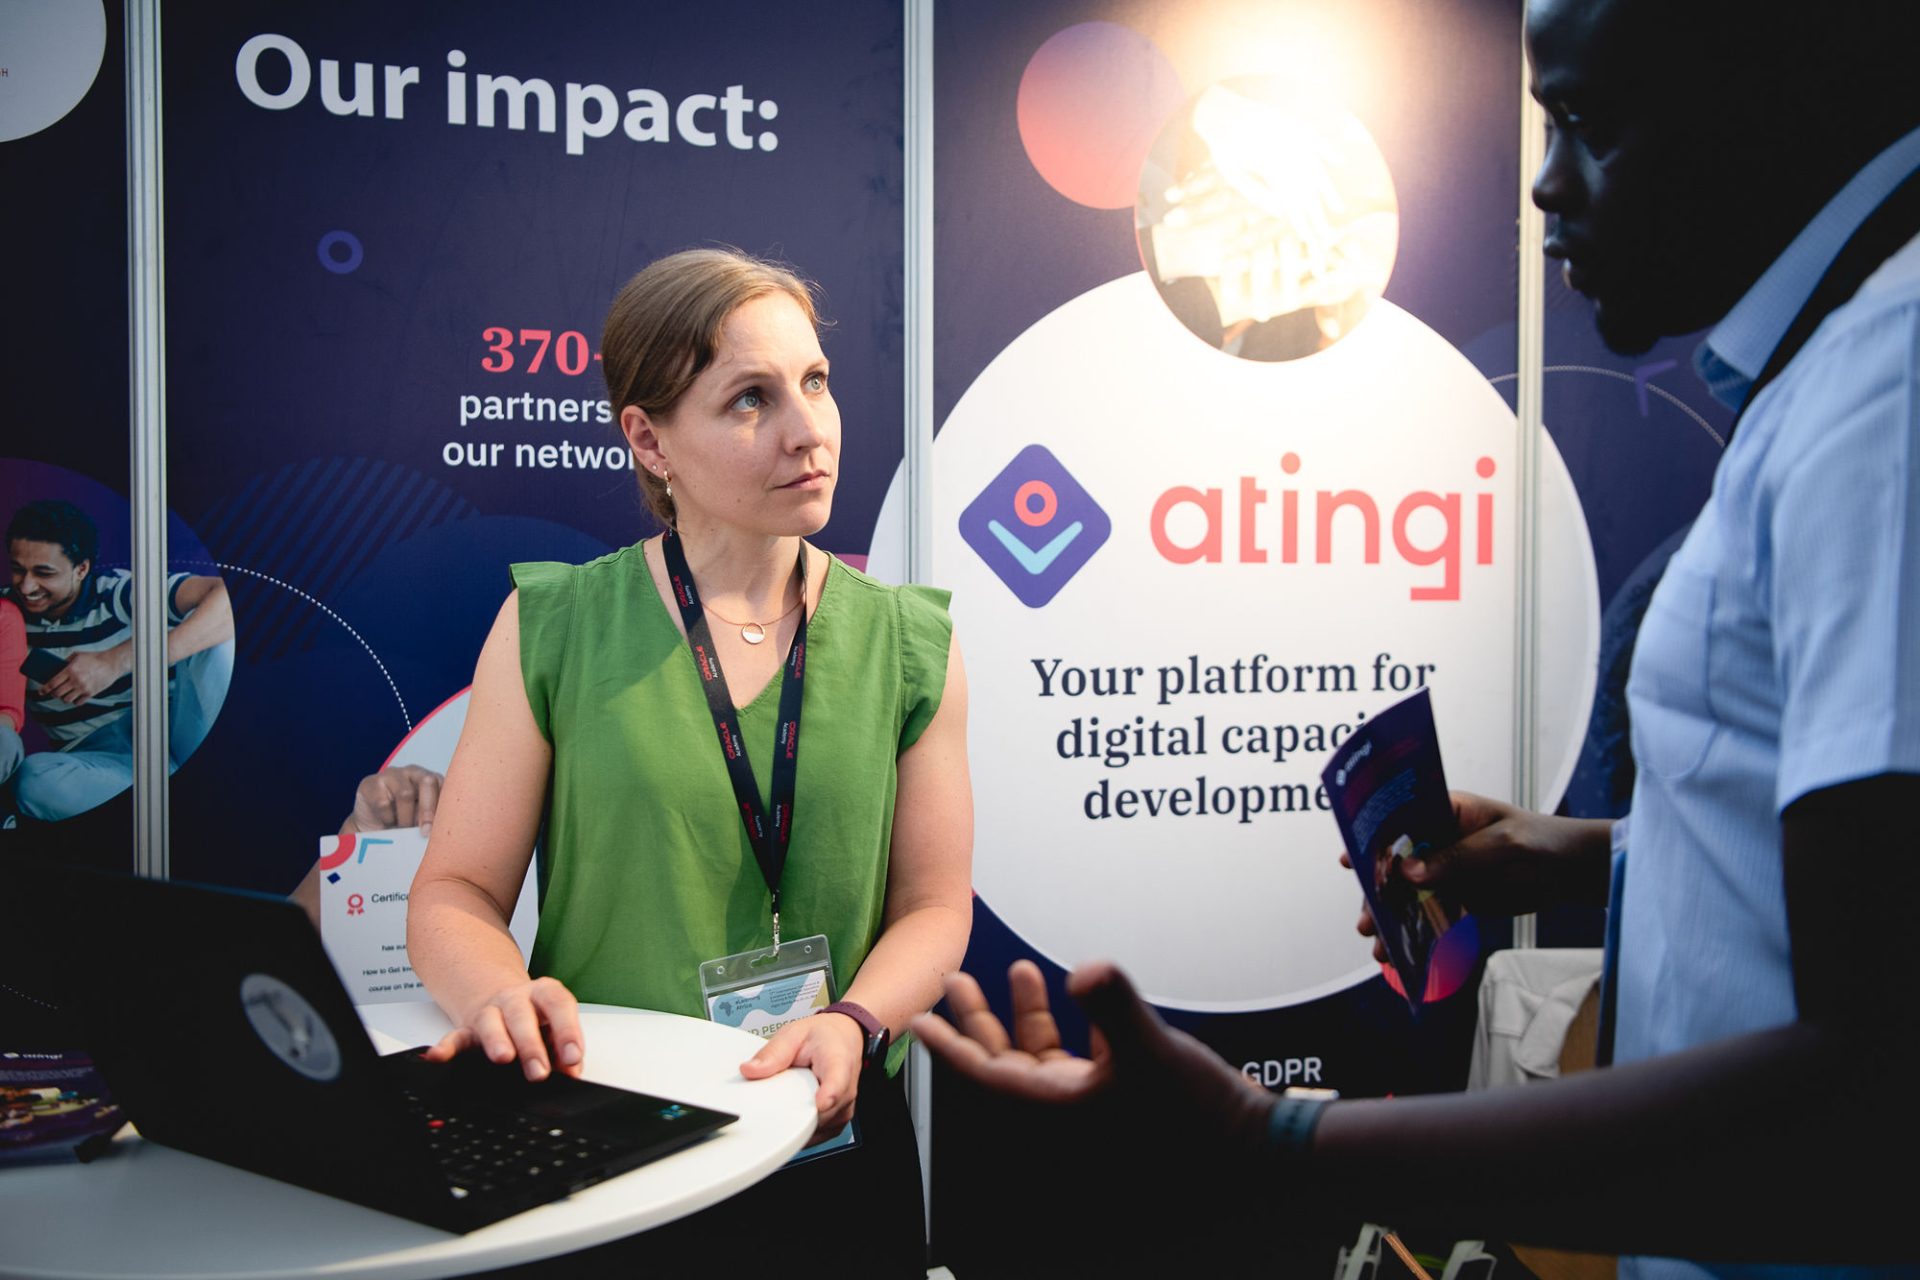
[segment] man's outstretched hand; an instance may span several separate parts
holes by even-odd
[[[1063,1048],[1040,971],[1030,960],[1013,963],[1008,974],[1015,1011],[1012,1037],[992,1012],[977,981],[963,971],[948,976],[944,988],[953,1023],[932,1012],[913,1019],[912,1030],[928,1047],[964,1075],[997,1092],[1032,1101],[1052,1103],[1080,1103],[1103,1092],[1111,1084],[1110,1049],[1098,1028],[1093,1031],[1092,1058],[1078,1058]]]
[[[915,1018],[912,1029],[928,1048],[960,1073],[995,1092],[1037,1103],[1075,1105],[1102,1099],[1151,1103],[1155,1117],[1222,1151],[1256,1152],[1263,1145],[1272,1097],[1190,1035],[1166,1025],[1138,995],[1126,975],[1111,963],[1095,962],[1072,972],[1067,989],[1084,1008],[1092,1024],[1091,1057],[1080,1058],[1063,1049],[1040,970],[1023,959],[1008,970],[1014,1011],[1011,1035],[990,1010],[977,982],[964,972],[947,978],[946,995],[953,1022],[931,1013]]]

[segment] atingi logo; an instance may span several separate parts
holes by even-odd
[[[1023,603],[1035,609],[1047,604],[1111,536],[1111,518],[1048,449],[1036,444],[1023,449],[986,487],[961,514],[958,527],[963,539]]]

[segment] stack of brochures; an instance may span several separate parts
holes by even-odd
[[[120,1108],[113,1103],[88,1054],[76,1052],[36,1052],[13,1050],[0,1052],[0,1165],[91,1159],[123,1124]]]

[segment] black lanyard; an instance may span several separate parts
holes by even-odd
[[[808,618],[804,600],[807,588],[805,543],[801,542],[796,565],[802,592],[800,619],[783,670],[772,775],[771,814],[763,807],[736,713],[691,572],[676,532],[662,534],[662,548],[674,597],[682,617],[694,661],[713,718],[744,827],[772,899],[773,944],[777,951],[780,938],[780,886],[792,835],[796,792],[797,750],[801,714]]]

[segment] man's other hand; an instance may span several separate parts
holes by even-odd
[[[428,836],[444,779],[441,774],[414,764],[385,769],[363,778],[356,788],[352,810],[341,826],[340,835],[417,826]],[[304,909],[317,930],[320,926],[320,897],[319,862],[315,862],[288,897]]]
[[[384,769],[362,779],[355,791],[353,809],[341,827],[341,834],[419,826],[423,835],[429,835],[444,779],[441,774],[417,765],[403,765]]]
[[[1399,865],[1400,875],[1417,888],[1431,890],[1477,914],[1516,915],[1564,904],[1605,905],[1608,891],[1611,847],[1611,822],[1603,819],[1579,819],[1541,814],[1470,793],[1455,791],[1450,794],[1462,837],[1453,845],[1422,858],[1406,858]],[[1364,901],[1356,927],[1363,936],[1376,937],[1373,956],[1384,964],[1389,959]],[[1342,851],[1339,861],[1350,867],[1350,856]]]

